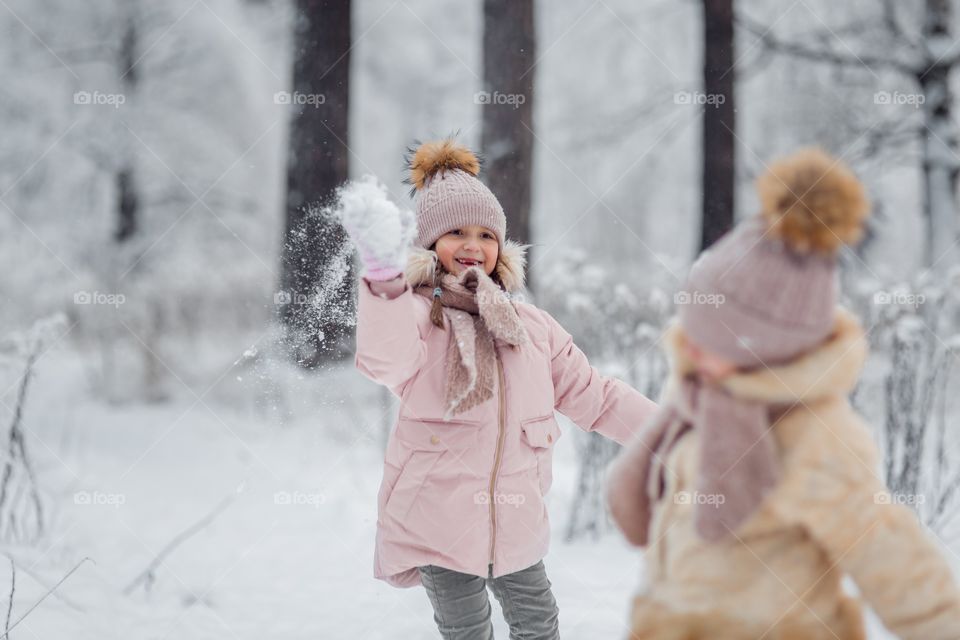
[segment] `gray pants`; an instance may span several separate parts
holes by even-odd
[[[444,640],[490,640],[494,638],[491,620],[491,608],[486,589],[488,585],[500,604],[509,627],[511,640],[555,640],[559,639],[558,620],[559,613],[542,560],[529,568],[496,578],[490,577],[491,565],[487,579],[431,565],[420,567],[421,579],[434,610],[434,618]]]

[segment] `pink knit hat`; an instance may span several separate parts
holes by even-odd
[[[489,228],[496,233],[499,244],[502,250],[506,232],[506,218],[500,203],[490,190],[476,177],[479,173],[480,163],[476,155],[466,147],[451,139],[420,144],[414,151],[409,161],[410,175],[407,182],[412,184],[416,202],[416,212],[418,232],[417,243],[421,248],[430,248],[437,239],[454,229],[474,224]]]
[[[832,332],[837,295],[836,254],[842,245],[858,243],[869,208],[862,184],[846,166],[819,149],[809,147],[774,163],[756,182],[762,213],[741,223],[701,254],[690,270],[686,285],[677,298],[681,326],[691,342],[743,368],[787,361],[824,341]]]

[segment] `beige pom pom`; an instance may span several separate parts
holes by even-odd
[[[758,178],[756,185],[763,215],[770,226],[770,235],[781,238],[787,246],[798,253],[835,253],[843,244],[854,245],[862,238],[866,218],[869,213],[869,204],[862,184],[848,167],[819,148],[806,148],[773,163],[766,172]]]
[[[435,175],[449,170],[460,169],[474,176],[478,176],[480,169],[480,162],[475,154],[466,147],[457,143],[452,138],[439,141],[429,142],[421,144],[415,149],[409,162],[409,169],[410,173],[408,181],[417,190],[422,189],[428,180]]]

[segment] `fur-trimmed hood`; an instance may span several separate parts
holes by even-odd
[[[833,334],[818,347],[786,363],[733,374],[723,379],[722,384],[733,396],[774,404],[811,401],[829,395],[846,395],[855,387],[868,353],[868,346],[861,324],[853,313],[841,307],[836,307]],[[676,322],[667,331],[665,337],[666,351],[672,363],[675,378],[680,378],[694,369],[693,363],[686,358],[683,346],[687,339],[680,325]]]
[[[523,245],[509,240],[505,240],[500,250],[495,272],[499,277],[505,291],[509,293],[514,293],[522,291],[525,285],[526,253],[530,245]],[[436,266],[438,259],[436,251],[419,247],[412,247],[409,252],[405,273],[406,280],[413,287],[424,284],[432,286]]]

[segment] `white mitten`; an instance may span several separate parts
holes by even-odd
[[[413,211],[400,208],[388,199],[386,187],[373,176],[368,174],[358,181],[350,181],[340,189],[337,210],[341,223],[357,249],[365,269],[364,277],[372,281],[384,281],[392,279],[404,271],[408,248],[416,234],[416,220]]]

